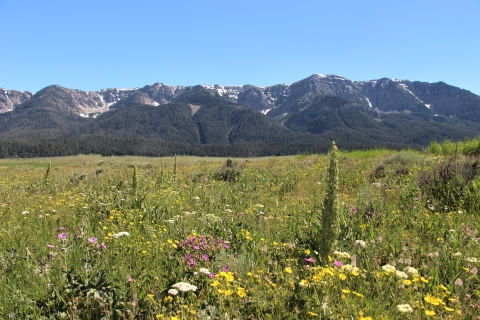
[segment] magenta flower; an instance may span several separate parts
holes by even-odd
[[[55,246],[53,245],[47,244],[47,247],[51,249],[55,248]]]
[[[303,259],[308,263],[313,263],[316,261],[312,258],[311,257]]]
[[[102,242],[101,245],[102,248],[106,250],[107,248],[104,242]]]
[[[335,260],[334,265],[338,267],[342,267],[343,265],[344,264],[340,261],[336,261]]]
[[[88,242],[92,243],[96,243],[98,239],[94,237],[90,237],[89,239],[88,237]]]
[[[63,240],[67,238],[67,233],[62,233],[58,234],[57,238]]]
[[[57,230],[60,231],[64,231],[68,229],[65,227],[61,227]]]
[[[228,265],[224,265],[226,266],[223,266],[222,270],[225,272],[229,272],[230,271]]]

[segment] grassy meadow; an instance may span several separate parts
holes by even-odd
[[[459,153],[444,155],[432,152],[372,150],[338,153],[338,187],[335,191],[335,209],[329,210],[323,205],[329,186],[330,155],[305,155],[251,159],[203,158],[184,157],[152,158],[84,156],[46,159],[0,160],[0,319],[362,319],[480,319],[480,177],[477,158]],[[321,216],[335,213],[333,247],[326,258],[321,255],[320,240],[327,230]]]

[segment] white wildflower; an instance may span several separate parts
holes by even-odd
[[[382,265],[382,270],[388,273],[392,273],[396,272],[396,268],[393,266],[388,264],[383,266]]]
[[[209,275],[212,273],[206,268],[200,268],[199,271],[201,273],[203,273],[207,275]]]
[[[118,232],[120,233],[113,234],[112,237],[114,238],[118,238],[122,236],[130,236],[129,232]]]
[[[396,270],[395,273],[396,271],[396,277],[400,279],[408,279],[408,277],[407,273],[404,273],[406,272]]]
[[[364,248],[366,247],[366,242],[363,240],[356,240],[355,242],[355,246],[357,247]]]
[[[474,257],[469,257],[465,259],[467,262],[473,263],[477,263],[478,261],[478,259]]]
[[[178,290],[174,289],[169,289],[168,292],[169,295],[176,296],[178,294]]]
[[[195,291],[197,290],[197,286],[192,285],[188,283],[182,282],[180,282],[173,285],[172,288],[175,288],[183,292],[191,291]]]
[[[399,304],[401,305],[397,305],[397,311],[401,312],[402,313],[409,313],[413,312],[413,311],[412,307],[408,304]]]
[[[333,254],[334,255],[338,258],[340,259],[343,258],[348,258],[346,259],[350,258],[350,254],[346,252],[334,251]]]
[[[418,274],[418,270],[412,267],[408,267],[410,266],[406,267],[405,266],[404,271],[408,274],[413,275]]]

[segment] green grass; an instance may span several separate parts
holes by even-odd
[[[312,237],[319,225],[326,188],[326,178],[329,159],[327,155],[306,155],[252,159],[235,159],[233,168],[239,172],[235,182],[223,181],[221,173],[225,168],[226,158],[177,157],[176,169],[174,158],[107,157],[93,156],[0,161],[0,318],[43,319],[209,319],[425,319],[473,319],[480,314],[480,280],[478,274],[480,255],[480,204],[475,196],[480,190],[478,175],[463,188],[459,197],[445,199],[441,188],[459,187],[457,180],[432,188],[420,187],[420,178],[433,173],[445,159],[441,156],[411,151],[378,150],[339,152],[339,233],[336,250],[322,266]],[[198,289],[172,295],[172,286],[180,281],[194,285]],[[402,313],[397,305],[409,304],[412,312]],[[132,187],[134,166],[138,166],[136,188]],[[459,168],[464,158],[460,154],[456,159]],[[53,168],[45,178],[49,161]],[[117,237],[121,231],[130,234]]]

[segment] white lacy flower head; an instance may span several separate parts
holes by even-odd
[[[409,313],[413,312],[413,311],[412,307],[408,304],[399,304],[401,305],[397,305],[397,311],[401,312],[402,313]]]
[[[129,232],[118,232],[120,233],[113,234],[112,237],[117,238],[121,237],[122,236],[130,236]]]
[[[400,279],[408,279],[408,277],[407,273],[404,273],[406,272],[396,270],[395,273],[396,271],[396,277]]]
[[[174,289],[169,289],[168,292],[169,295],[176,296],[178,294],[178,290]]]
[[[392,273],[396,272],[396,270],[395,266],[393,266],[388,264],[383,266],[382,265],[382,270],[386,271],[384,272]]]
[[[478,259],[474,257],[469,257],[465,259],[467,260],[466,261],[471,263],[475,263],[478,262]]]
[[[334,251],[333,254],[336,258],[348,258],[346,259],[350,258],[350,254],[346,252]]]
[[[366,242],[363,240],[356,240],[355,242],[355,246],[358,247],[365,248],[366,246]]]
[[[463,254],[461,252],[458,252],[451,254],[456,257],[460,256]]]
[[[175,288],[183,292],[191,291],[195,291],[197,290],[197,286],[192,285],[188,283],[182,282],[180,282],[173,285],[172,288]]]
[[[408,267],[410,266],[407,267],[403,270],[408,274],[413,275],[418,274],[418,270],[412,267]]]
[[[212,273],[206,268],[200,268],[199,271],[201,273],[203,273],[207,275],[209,275]]]

